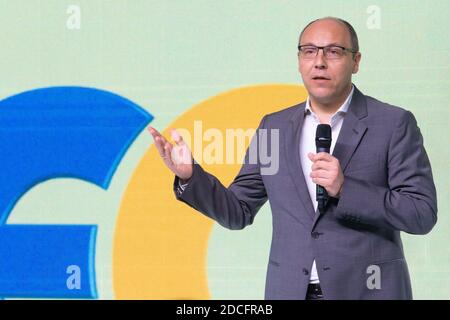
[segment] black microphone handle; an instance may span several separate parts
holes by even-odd
[[[316,147],[316,153],[323,152],[330,153],[330,148]]]
[[[317,194],[318,196],[316,198],[320,197],[319,196],[319,195],[323,195],[326,196],[326,191],[322,186],[318,185],[317,186]],[[316,148],[316,153],[323,152],[329,153],[330,151],[330,149],[329,148],[317,147]],[[317,200],[319,199],[315,199]]]
[[[323,186],[317,184],[316,187],[316,200],[318,203],[318,208],[320,213],[324,212],[325,205],[327,200],[328,200],[328,196],[327,192]],[[329,148],[317,147],[316,149],[316,153],[323,152],[329,153],[330,149]]]
[[[324,187],[317,184],[316,185],[316,200],[318,204],[318,209],[321,214],[323,214],[325,209],[325,207],[329,197],[327,192],[325,188]]]

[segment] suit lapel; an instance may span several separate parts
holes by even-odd
[[[368,127],[360,120],[367,116],[367,107],[365,98],[359,90],[355,87],[354,93],[347,113],[345,117],[338,137],[332,155],[338,159],[343,172],[344,172],[352,156],[360,142]]]
[[[310,226],[314,216],[314,208],[311,201],[301,165],[300,150],[300,139],[304,117],[305,103],[300,104],[297,112],[289,122],[285,135],[285,144],[284,148],[286,155],[286,159],[290,173],[295,185],[298,194],[309,218],[307,222]]]

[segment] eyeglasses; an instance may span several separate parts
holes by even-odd
[[[326,59],[331,60],[339,59],[344,56],[346,51],[350,52],[354,54],[357,52],[354,50],[340,46],[332,45],[320,47],[312,45],[299,45],[298,47],[299,53],[301,58],[309,60],[310,59],[314,59],[317,55],[319,50],[322,49],[324,55]]]

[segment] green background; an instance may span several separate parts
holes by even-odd
[[[92,0],[78,1],[52,0],[0,0],[0,97],[4,98],[23,91],[40,87],[64,85],[76,85],[100,88],[114,92],[130,99],[155,115],[153,125],[162,130],[194,104],[222,92],[247,85],[271,83],[302,83],[297,71],[296,48],[299,33],[304,25],[315,18],[332,15],[352,22],[359,36],[362,59],[359,72],[353,82],[366,94],[412,111],[417,118],[432,165],[438,194],[439,220],[434,230],[426,236],[402,235],[416,299],[450,299],[450,268],[449,165],[450,151],[446,137],[450,123],[450,0],[421,1],[391,0],[365,1],[358,0],[332,1],[247,0],[205,1]],[[73,179],[57,179],[40,184],[31,190],[18,202],[7,223],[91,223],[99,225],[96,262],[98,292],[101,299],[115,298],[112,286],[112,248],[115,222],[121,198],[133,171],[153,140],[143,131],[122,160],[108,192]],[[209,245],[208,276],[212,299],[262,299],[271,233],[270,211],[267,204],[259,213],[253,226],[240,232],[230,231],[215,225]],[[71,30],[66,27],[68,5],[78,5],[81,10],[81,30]],[[373,5],[379,9],[379,28],[369,28],[374,14],[367,9]]]

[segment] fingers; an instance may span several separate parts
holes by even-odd
[[[328,187],[330,185],[330,181],[329,179],[319,178],[312,178],[312,181],[316,184],[324,187]]]
[[[173,168],[174,167],[174,163],[173,163],[171,155],[173,147],[168,141],[164,146],[164,152],[163,159],[165,163],[169,168]]]
[[[189,150],[187,147],[185,142],[182,137],[175,129],[171,129],[170,132],[171,136],[175,143],[175,146],[171,143],[153,127],[149,126],[148,129],[151,135],[153,136],[157,150],[167,166],[175,170],[177,164],[192,164],[192,157]]]
[[[185,143],[182,137],[175,129],[170,129],[172,138],[178,146],[181,146],[185,144]]]
[[[148,130],[153,137],[156,142],[157,137],[158,138],[165,143],[167,142],[167,139],[154,128],[150,126],[149,125]]]
[[[155,139],[154,137],[155,145],[160,156],[163,157],[164,155],[164,142],[160,139],[162,138],[157,137]]]
[[[311,166],[311,170],[313,171],[323,169],[328,171],[336,168],[336,166],[334,162],[329,162],[321,160],[314,162]]]
[[[317,153],[319,154],[308,153],[308,157],[313,163],[311,167],[312,170],[310,174],[311,180],[316,184],[324,187],[327,191],[330,196],[334,197],[338,196],[343,184],[344,178],[340,165],[339,160],[335,157],[329,154],[324,152]]]
[[[164,144],[169,142],[168,141],[168,140],[154,128],[150,126],[149,125],[148,130],[153,137],[155,141],[158,139],[160,139]],[[181,145],[185,143],[184,142],[181,136],[175,129],[170,129],[172,138],[176,143],[177,145]]]
[[[150,126],[149,125],[148,130],[154,139],[155,145],[161,157],[165,157],[165,153],[164,149],[167,142],[168,144],[168,142],[164,137],[164,136],[159,133],[156,129]]]
[[[338,159],[329,154],[324,152],[317,153],[319,154],[308,153],[308,158],[314,163],[310,166],[312,171],[322,169],[328,170],[332,170],[339,166],[339,162]]]
[[[310,177],[314,183],[324,186],[328,186],[333,179],[333,173],[327,170],[315,170],[310,173]]]
[[[156,129],[150,126],[147,128],[150,133],[153,137],[155,139],[156,137],[160,137],[161,135]]]
[[[157,148],[159,154],[163,159],[165,163],[167,159],[171,156],[167,157],[166,153],[168,152],[166,150],[171,148],[171,146],[169,142],[154,128],[150,126],[149,125],[148,129],[154,140],[156,148]]]
[[[327,161],[333,161],[334,157],[330,154],[325,152],[321,152],[316,154],[312,153],[308,153],[308,158],[313,162],[320,160]]]
[[[311,178],[317,178],[326,179],[330,178],[330,175],[329,171],[325,170],[316,170],[310,173],[310,175]]]

